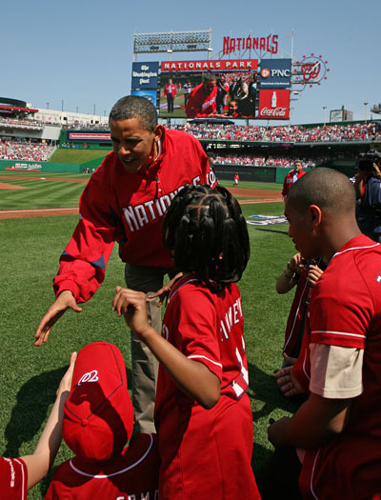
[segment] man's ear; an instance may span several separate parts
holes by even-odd
[[[322,212],[320,207],[316,205],[311,205],[309,208],[310,219],[312,226],[316,228],[317,226],[321,224],[322,218]]]
[[[155,128],[153,132],[155,137],[154,138],[155,142],[159,142],[162,135],[162,126],[158,124]]]

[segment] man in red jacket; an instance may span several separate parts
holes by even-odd
[[[168,113],[173,113],[174,107],[174,99],[176,95],[177,91],[177,88],[175,84],[174,85],[172,79],[169,79],[167,84],[164,87],[164,95],[167,99],[167,107]]]
[[[301,161],[295,161],[294,164],[294,169],[289,172],[286,176],[284,180],[283,185],[282,195],[283,197],[287,196],[288,193],[291,187],[297,180],[303,176],[306,172],[302,170],[302,165]]]
[[[216,115],[217,109],[217,104],[216,100],[217,96],[217,88],[216,77],[212,72],[207,72],[204,78],[204,82],[195,87],[191,92],[188,103],[185,110],[187,117],[195,118],[212,116]]]
[[[128,287],[150,295],[162,288],[164,274],[175,275],[173,259],[162,243],[162,220],[175,194],[187,184],[197,185],[207,183],[213,187],[216,183],[214,174],[210,167],[207,156],[198,140],[184,132],[166,129],[158,124],[156,109],[148,100],[139,96],[127,96],[117,101],[110,113],[110,126],[112,143],[114,151],[108,154],[89,181],[80,199],[80,220],[69,243],[61,256],[58,275],[54,279],[55,301],[41,321],[37,329],[35,346],[47,341],[52,327],[68,308],[80,313],[81,309],[78,304],[89,300],[103,281],[107,262],[115,242],[119,243],[119,255],[126,265],[125,276]],[[142,432],[154,432],[153,416],[157,362],[150,351],[132,336],[133,401],[136,419]],[[147,301],[148,314],[155,331],[161,332],[161,315],[157,299]]]

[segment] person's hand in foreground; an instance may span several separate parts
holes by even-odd
[[[72,352],[70,359],[70,364],[59,385],[56,399],[46,425],[38,442],[34,454],[21,457],[26,465],[28,473],[28,490],[36,484],[45,477],[53,463],[62,439],[62,428],[64,413],[63,407],[70,392],[75,362],[77,357],[77,352]]]

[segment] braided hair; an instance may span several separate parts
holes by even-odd
[[[200,186],[186,186],[177,194],[168,210],[163,227],[163,241],[174,257],[176,269],[183,272],[195,272],[199,278],[212,290],[220,290],[224,284],[238,281],[247,265],[250,253],[250,245],[246,223],[238,203],[228,190],[218,185],[214,190],[205,184]]]

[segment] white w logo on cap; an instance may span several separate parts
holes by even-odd
[[[85,373],[80,379],[77,384],[79,387],[82,383],[89,382],[96,382],[99,380],[98,375],[98,371],[96,370],[92,370],[92,371]]]

